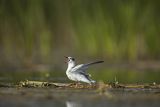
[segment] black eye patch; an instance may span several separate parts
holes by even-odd
[[[73,61],[76,61],[74,60],[76,59],[72,58]]]
[[[75,59],[73,58],[69,58],[73,61],[75,61]]]

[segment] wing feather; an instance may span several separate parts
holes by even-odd
[[[94,64],[103,63],[105,61],[98,61],[94,62],[83,64],[78,65],[73,68],[72,67],[72,72],[85,72],[85,71],[88,67],[89,66]]]

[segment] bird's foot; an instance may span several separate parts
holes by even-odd
[[[76,82],[72,83],[70,83],[69,86],[73,86],[76,85]]]
[[[78,87],[82,84],[80,82],[76,82],[76,83],[75,87],[78,88],[80,88]]]
[[[96,87],[96,83],[91,83],[90,86],[91,88],[95,88]]]

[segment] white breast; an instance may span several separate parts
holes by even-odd
[[[77,77],[74,73],[68,72],[66,72],[67,77],[71,80],[74,81],[78,81],[77,78]]]

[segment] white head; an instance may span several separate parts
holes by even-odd
[[[67,58],[68,68],[71,68],[75,66],[75,59],[72,57],[65,57]]]

